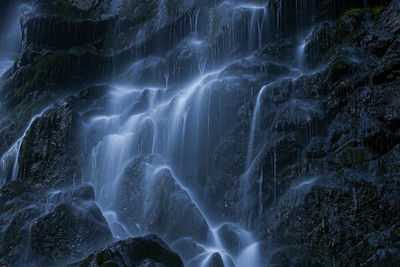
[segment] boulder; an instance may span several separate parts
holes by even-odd
[[[127,266],[160,267],[180,267],[184,265],[178,254],[172,251],[160,238],[155,235],[149,235],[144,237],[131,238],[126,240],[119,241],[101,250],[99,250],[91,254],[83,261],[70,265],[71,266],[89,267],[90,266],[116,266],[123,267]]]

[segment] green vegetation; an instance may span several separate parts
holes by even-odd
[[[389,74],[387,76],[388,79],[394,79],[400,76],[400,69],[396,69],[398,70],[394,70]]]
[[[383,5],[370,9],[369,10],[372,14],[375,21],[379,19],[379,18],[382,14],[387,8],[387,5]]]
[[[345,11],[344,15],[339,19],[350,19],[354,18],[358,20],[365,16],[366,13],[368,12],[372,14],[372,17],[374,21],[378,20],[379,18],[382,14],[387,8],[387,4],[382,4],[384,5],[380,5],[373,8],[367,8],[369,9],[362,8],[358,8],[352,9]]]
[[[49,78],[52,72],[56,69],[58,65],[65,63],[66,51],[62,51],[54,53],[44,56],[39,56],[35,57],[33,65],[33,78],[23,85],[17,89],[15,94],[19,98],[23,98],[28,92],[34,91],[38,89],[43,90],[49,90],[54,89],[55,85]]]
[[[355,18],[359,19],[360,18],[366,14],[366,9],[360,8],[357,8],[353,9],[347,10],[341,18],[346,19]]]

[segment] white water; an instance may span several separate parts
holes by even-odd
[[[209,141],[211,133],[210,122],[213,118],[210,109],[214,84],[234,82],[226,77],[222,82],[220,75],[226,68],[210,71],[216,53],[209,53],[209,40],[198,34],[198,22],[199,12],[196,11],[191,22],[193,35],[188,44],[194,53],[199,76],[186,85],[173,88],[170,83],[174,70],[159,74],[165,79],[165,87],[142,87],[138,85],[116,82],[108,95],[108,105],[102,114],[96,114],[87,121],[84,137],[94,145],[90,149],[90,163],[86,174],[95,189],[97,201],[116,239],[149,233],[149,228],[144,219],[139,217],[130,222],[122,222],[122,216],[116,208],[126,168],[135,157],[141,156],[150,157],[150,155],[160,157],[159,161],[153,162],[145,161],[144,181],[145,187],[145,198],[138,205],[143,207],[143,216],[148,215],[157,203],[155,189],[163,185],[164,178],[158,177],[164,172],[170,172],[172,181],[176,186],[175,191],[169,192],[172,197],[178,193],[188,197],[176,202],[178,210],[185,210],[189,204],[200,213],[208,228],[208,240],[194,240],[204,251],[188,261],[205,267],[214,252],[220,253],[226,267],[230,265],[231,259],[237,267],[263,266],[260,244],[248,230],[242,227],[252,225],[243,221],[252,220],[243,215],[240,224],[217,221],[206,213],[209,207],[208,199],[200,193],[202,188],[193,183],[189,183],[187,178],[181,173],[188,174],[195,181],[200,180],[200,163],[186,162],[192,155],[200,155],[206,145],[206,155],[209,156]],[[229,52],[235,48],[238,32],[245,36],[247,49],[251,51],[262,48],[267,38],[264,33],[266,28],[268,3],[263,6],[241,2],[232,6],[231,1],[223,1],[222,8],[232,9],[224,25],[233,28],[238,18],[250,14],[248,18],[244,18],[238,31],[231,30],[228,35],[225,49]],[[246,171],[241,178],[241,183],[249,184],[250,173],[261,155],[256,142],[262,135],[259,128],[263,105],[262,100],[264,93],[275,83],[297,78],[296,74],[291,74],[260,88],[252,118],[248,150]],[[47,107],[43,112],[33,117],[21,138],[2,156],[0,168],[5,173],[12,166],[11,181],[18,177],[18,158],[21,144],[32,123],[48,109]],[[239,252],[235,252],[223,238],[224,227],[229,228],[238,239]],[[304,70],[304,51],[310,37],[306,37],[297,50],[298,69]],[[263,212],[262,208],[264,173],[260,173],[257,200],[260,208],[254,212],[259,215]],[[123,75],[135,76],[138,64],[143,62],[132,62],[132,67]],[[276,154],[274,154],[274,199],[276,202]],[[188,218],[173,218],[184,228]],[[222,114],[222,104],[218,93],[218,115]],[[206,142],[201,142],[204,137],[200,131],[206,127]],[[181,165],[190,170],[183,172],[176,165]],[[150,61],[150,68],[155,68],[158,62]],[[171,237],[170,243],[179,241]],[[208,164],[205,172],[208,180]],[[229,65],[236,63],[229,60]],[[9,180],[5,178],[1,184]],[[0,75],[2,70],[0,62]]]
[[[203,39],[197,32],[197,11],[192,22],[194,33],[182,47],[195,55],[199,76],[185,85],[174,88],[170,86],[171,76],[177,72],[173,69],[165,74],[165,88],[149,88],[117,82],[109,92],[108,107],[104,112],[93,117],[87,122],[86,136],[93,136],[94,144],[91,150],[90,165],[86,173],[95,189],[97,202],[101,208],[116,239],[126,235],[141,235],[152,231],[146,220],[147,216],[154,216],[152,209],[162,205],[159,201],[157,189],[160,184],[172,182],[178,186],[170,194],[169,202],[173,201],[177,214],[190,209],[193,215],[197,211],[206,223],[208,230],[208,237],[206,241],[186,233],[186,221],[192,218],[174,218],[171,222],[163,221],[169,228],[176,224],[182,229],[180,238],[170,237],[168,230],[155,229],[161,236],[165,233],[168,242],[174,244],[183,238],[191,238],[204,251],[187,260],[188,266],[206,266],[213,253],[218,252],[222,257],[226,267],[232,262],[238,267],[246,267],[245,261],[251,257],[253,263],[260,263],[253,267],[261,266],[261,255],[258,251],[259,247],[257,241],[252,234],[238,224],[214,221],[207,215],[209,200],[205,199],[196,181],[204,178],[199,177],[200,162],[193,162],[186,166],[186,160],[204,153],[208,158],[211,129],[211,104],[213,91],[220,82],[230,83],[235,80],[229,76],[221,79],[220,74],[225,71],[225,67],[212,71],[208,70],[214,60],[208,52],[210,46],[207,39]],[[154,162],[144,161],[145,170],[140,175],[144,181],[138,181],[136,186],[146,193],[138,205],[143,207],[140,215],[127,221],[123,219],[124,215],[118,212],[120,188],[125,181],[125,170],[130,164],[131,160],[143,155],[148,158],[155,156],[161,158]],[[264,42],[262,34],[266,15],[266,6],[242,5],[232,7],[235,13],[250,14],[246,31],[249,42],[246,48],[259,49]],[[240,253],[233,250],[223,237],[225,231],[235,234]],[[236,37],[233,30],[227,37],[228,46],[233,44]],[[221,100],[218,93],[217,112],[221,117]],[[165,171],[171,175],[164,179],[159,179]],[[128,72],[124,76],[135,75],[136,71]],[[229,24],[236,17],[230,13]],[[182,200],[176,200],[175,195],[181,195]],[[208,176],[208,164],[204,175]],[[230,61],[228,65],[233,65],[236,61]],[[192,177],[191,183],[185,175]],[[138,232],[133,233],[128,229],[134,229]],[[138,63],[134,62],[132,66],[136,67]]]
[[[297,68],[302,72],[306,72],[306,51],[305,51],[307,46],[311,41],[311,39],[314,28],[310,30],[305,37],[301,38],[301,39],[300,43],[296,50],[296,55],[295,59]]]
[[[242,253],[239,257],[237,261],[237,266],[244,266],[242,267],[249,266],[261,266],[260,257],[260,248],[259,243],[254,243],[245,248]]]
[[[224,255],[236,261],[236,257],[226,252],[218,234],[219,227],[213,225],[189,188],[182,183],[168,164],[175,157],[183,153],[186,139],[193,141],[191,149],[196,150],[201,149],[195,141],[198,137],[198,130],[203,120],[204,99],[207,99],[209,87],[213,82],[218,82],[218,76],[225,68],[202,75],[175,93],[171,93],[163,88],[141,89],[118,85],[110,92],[109,107],[105,115],[96,115],[88,122],[86,131],[88,135],[95,133],[101,137],[92,150],[91,154],[90,181],[94,185],[96,193],[96,199],[104,214],[115,236],[121,238],[120,230],[121,226],[126,233],[130,235],[125,225],[119,221],[117,213],[113,211],[124,169],[135,156],[147,154],[160,155],[163,160],[160,165],[146,164],[146,186],[148,190],[145,208],[153,206],[152,189],[157,180],[159,173],[164,170],[168,170],[172,175],[173,179],[180,189],[187,193],[191,202],[205,220],[209,228],[211,238],[208,243],[201,244],[209,251],[202,258],[205,263],[214,251],[222,251]],[[247,246],[252,243],[250,234],[236,226],[239,230],[239,236]],[[135,105],[137,99],[148,103],[147,108],[131,114],[132,109]],[[186,131],[186,123],[189,114],[193,123],[189,132]],[[143,229],[140,234],[146,234],[146,225],[141,225],[138,217],[139,229]],[[183,208],[187,203],[178,203]],[[147,130],[150,125],[151,131]],[[148,98],[143,98],[144,94]]]

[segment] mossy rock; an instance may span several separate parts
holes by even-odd
[[[108,249],[103,249],[96,255],[96,259],[95,260],[97,265],[102,266],[103,266],[104,263],[112,259],[112,254],[110,250]]]
[[[386,5],[381,5],[374,8],[368,10],[372,13],[373,18],[375,21],[379,19],[379,17],[384,13],[382,12],[386,11],[388,6]]]
[[[362,8],[354,8],[356,9],[352,9],[345,11],[344,15],[340,18],[343,19],[347,19],[354,18],[359,19],[365,15],[366,13],[366,9]]]

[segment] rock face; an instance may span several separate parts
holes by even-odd
[[[38,266],[45,266],[66,263],[81,258],[91,250],[102,247],[112,241],[112,235],[104,218],[94,201],[94,195],[93,188],[88,185],[57,191],[48,192],[37,187],[33,188],[19,182],[13,182],[1,188],[1,208],[2,212],[1,221],[2,226],[1,241],[1,258],[15,266],[25,266],[28,262]]]
[[[18,162],[20,167],[19,172],[21,177],[29,186],[51,187],[55,188],[74,184],[79,182],[80,178],[80,138],[80,125],[78,116],[72,108],[72,103],[62,103],[55,105],[55,107],[43,116],[34,121],[26,134],[21,146]]]
[[[309,144],[303,148],[299,147],[301,153],[299,158],[291,163],[282,159],[282,152],[277,152],[277,190],[282,192],[281,196],[271,208],[265,211],[267,214],[264,226],[268,229],[264,236],[270,236],[277,246],[284,247],[272,256],[271,263],[278,266],[289,264],[302,265],[390,265],[398,262],[399,256],[395,234],[398,224],[398,204],[400,200],[395,192],[398,190],[398,162],[396,158],[399,140],[397,136],[398,129],[392,123],[397,113],[398,93],[398,80],[389,74],[381,77],[384,68],[397,69],[393,65],[387,64],[386,52],[379,47],[388,47],[397,42],[397,27],[393,21],[399,22],[398,1],[393,1],[383,13],[377,9],[349,11],[337,21],[332,24],[323,24],[314,30],[309,47],[309,66],[315,65],[315,48],[319,47],[320,57],[325,57],[325,70],[304,80],[301,85],[309,91],[311,98],[319,98],[325,112],[323,119],[318,119],[318,128],[314,128],[303,144]],[[293,181],[289,186],[284,185],[287,178]],[[289,164],[296,166],[290,170]],[[291,177],[299,177],[294,182]],[[386,107],[392,107],[390,112]]]
[[[70,265],[71,266],[87,267],[92,266],[117,266],[121,267],[130,266],[157,267],[180,267],[184,266],[179,256],[168,247],[161,239],[154,235],[149,235],[144,237],[133,238],[118,242],[106,248],[89,255],[86,259],[78,263]]]
[[[15,266],[55,266],[59,265],[86,266],[234,266],[397,266],[400,261],[400,59],[400,1],[291,0],[251,1],[168,0],[163,1],[35,0],[21,9],[21,51],[13,64],[0,78],[0,264]],[[181,255],[183,260],[155,235],[128,238],[151,233],[159,235]],[[0,8],[14,9],[12,1],[2,1]],[[0,34],[5,33],[1,21]]]
[[[121,222],[127,225],[140,225],[142,231],[154,233],[164,236],[167,240],[172,241],[178,240],[181,236],[190,236],[199,241],[207,241],[209,227],[203,216],[189,195],[177,182],[169,169],[156,169],[148,166],[161,159],[154,157],[149,159],[137,158],[130,163],[125,170],[124,177],[120,185],[121,186],[120,193],[116,201],[117,205],[116,209],[119,213],[121,217]],[[150,200],[148,194],[149,190],[155,192]],[[147,175],[150,172],[157,172],[154,177]]]

